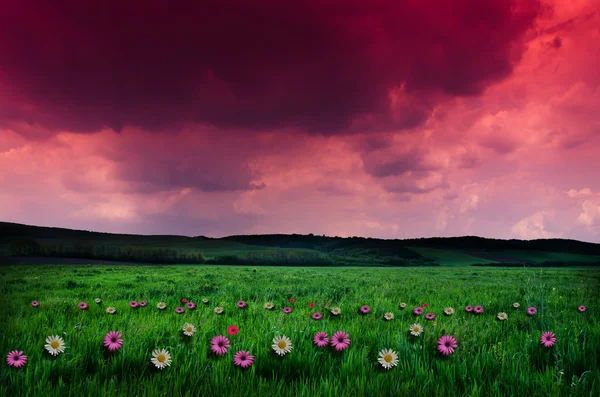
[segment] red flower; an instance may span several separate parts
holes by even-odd
[[[309,305],[310,308],[312,308],[316,305],[315,304],[311,302]]]
[[[427,303],[423,303],[422,306],[423,307],[428,307],[428,304]]]
[[[187,301],[188,300],[184,298],[182,299],[181,300],[182,303],[186,303]]]
[[[290,300],[290,303],[294,303],[295,302],[294,298],[290,298],[289,302]]]
[[[239,328],[237,326],[233,325],[232,325],[228,327],[227,331],[229,335],[235,335],[239,332]]]

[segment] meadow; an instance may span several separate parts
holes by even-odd
[[[599,302],[600,268],[475,268],[471,267],[359,268],[192,266],[24,265],[0,267],[0,351],[4,356],[0,371],[0,395],[5,396],[159,396],[363,396],[515,396],[600,396],[600,345]],[[321,330],[331,335],[340,329],[348,333],[352,344],[343,352],[314,346],[313,335]],[[232,344],[226,356],[216,356],[209,349],[209,339],[221,334],[227,336]],[[152,350],[163,347],[170,352],[173,364],[159,371],[150,361]],[[436,349],[437,339],[444,334],[455,336],[458,346],[451,356],[442,356]],[[271,348],[273,337],[284,334],[292,340],[293,350],[280,358]],[[123,348],[111,353],[101,344],[105,335],[113,329],[123,334]],[[60,335],[66,343],[65,351],[54,358],[43,347],[49,335]],[[398,352],[398,365],[386,371],[378,362],[378,352],[386,347]],[[233,354],[239,350],[249,350],[255,357],[254,364],[245,370],[233,364]],[[29,357],[26,367],[8,367],[5,356],[12,350],[21,350]],[[552,348],[540,345],[540,335],[551,330],[558,340]],[[430,321],[411,311],[424,303],[437,317]],[[175,311],[183,297],[198,306],[179,315]],[[409,327],[416,322],[425,327],[419,337],[409,336]],[[185,323],[195,324],[197,332],[189,338],[180,331]],[[464,311],[466,305],[483,305],[484,311],[480,316]],[[148,301],[147,307],[129,308],[130,300]],[[226,329],[233,324],[239,327],[239,334],[230,337]],[[530,306],[537,307],[537,314],[529,317],[525,310]],[[329,313],[333,306],[342,308],[339,317]],[[268,301],[275,303],[274,310],[265,310],[263,304]],[[370,313],[359,314],[360,306],[370,305]],[[443,310],[452,306],[456,313],[446,317]],[[382,315],[393,311],[395,318],[387,322]],[[244,310],[235,305],[240,299],[249,304]],[[497,319],[499,311],[508,313],[505,322]],[[319,322],[311,318],[313,312],[324,314]],[[215,305],[224,307],[224,314],[214,314]],[[155,306],[162,300],[168,305],[164,311]],[[105,312],[110,305],[117,309],[115,315]],[[77,306],[83,301],[90,305],[85,311]],[[282,307],[292,307],[292,313],[283,314]],[[582,314],[576,309],[582,304],[588,308]],[[404,311],[399,308],[400,302],[408,304]]]

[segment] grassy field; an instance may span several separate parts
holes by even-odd
[[[600,396],[599,269],[524,269],[451,267],[441,268],[306,268],[191,266],[23,266],[0,267],[1,325],[0,350],[4,356],[17,348],[30,357],[26,366],[18,369],[7,366],[5,358],[0,368],[0,396],[85,396],[90,395],[121,396],[242,396],[265,395],[290,396],[494,396],[499,395],[553,396],[557,395]],[[348,332],[352,343],[343,353],[315,347],[311,339],[316,332],[325,330],[330,335],[339,330]],[[226,356],[217,358],[209,349],[209,340],[234,324],[239,326],[239,334],[229,337],[232,345]],[[442,334],[452,334],[459,342],[455,354],[443,359],[434,347]],[[102,345],[103,336],[113,329],[122,332],[125,346],[115,354],[109,354]],[[44,351],[45,337],[58,334],[65,339],[67,350],[55,358]],[[150,362],[151,351],[163,347],[171,353],[172,365],[159,372]],[[284,334],[292,340],[294,350],[282,357],[276,356],[270,347],[274,336]],[[377,363],[378,351],[390,347],[399,354],[398,366],[386,371]],[[257,359],[247,371],[233,365],[233,354],[239,350],[250,350]],[[411,309],[425,302],[437,318],[431,322],[413,315]],[[540,334],[546,330],[556,333],[557,344],[548,350],[539,344]],[[173,311],[184,297],[198,303],[198,307],[178,315]],[[416,339],[408,335],[408,327],[416,321],[424,326],[424,333]],[[197,326],[197,333],[186,340],[179,329],[188,322]],[[480,316],[464,312],[464,306],[480,304],[486,309]],[[147,300],[146,308],[130,309],[129,300]],[[342,315],[334,318],[328,311],[333,306],[340,306]],[[314,310],[325,314],[321,322],[310,319]],[[357,314],[361,305],[369,305],[372,311],[366,315]],[[528,305],[539,309],[535,317],[525,315]],[[444,316],[443,309],[451,305],[457,312],[452,316]],[[249,306],[242,311],[236,307],[237,300],[245,300]],[[500,310],[509,315],[503,323],[495,318]],[[267,300],[276,304],[272,312],[262,308]],[[226,308],[221,316],[212,312],[216,304]],[[391,310],[396,319],[386,322],[382,315]],[[118,313],[109,316],[104,309],[114,305]],[[76,306],[83,300],[90,305],[85,312]],[[155,307],[160,300],[169,306],[162,312]],[[292,314],[282,314],[283,306],[294,307]],[[577,311],[578,305],[588,306],[584,314]],[[405,310],[398,309],[400,301],[409,304]],[[41,303],[36,309],[30,305],[34,299]],[[200,302],[204,296],[211,301],[207,306]],[[516,310],[511,307],[516,300],[522,306]],[[93,302],[96,297],[103,299],[100,305]]]

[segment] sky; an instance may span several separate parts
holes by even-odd
[[[3,1],[0,17],[0,221],[120,233],[222,236],[242,234],[292,233],[397,238],[474,235],[506,239],[568,238],[600,243],[600,0],[418,0],[240,1],[236,0],[163,2],[157,1]]]

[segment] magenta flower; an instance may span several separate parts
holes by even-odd
[[[15,350],[9,353],[6,360],[8,365],[13,367],[18,368],[22,366],[25,366],[27,362],[27,356],[23,355],[23,351],[19,351]]]
[[[337,331],[333,336],[331,340],[331,345],[338,351],[342,351],[348,348],[351,342],[348,334],[342,331]]]
[[[580,312],[584,312],[586,311],[586,307],[582,305],[578,307],[578,311]]]
[[[449,355],[454,353],[454,349],[457,348],[457,344],[455,338],[449,335],[445,335],[440,338],[439,337],[438,343],[437,350],[441,352],[444,355]]]
[[[245,308],[247,305],[245,301],[240,300],[240,301],[237,302],[237,306],[241,309]]]
[[[527,310],[527,314],[530,316],[532,316],[536,314],[537,313],[537,309],[534,307],[529,307]]]
[[[251,355],[250,356],[250,351],[238,351],[234,356],[233,360],[235,365],[237,366],[241,366],[242,368],[246,368],[252,365],[255,357]]]
[[[282,309],[283,313],[284,313],[288,314],[292,312],[292,308],[286,307]]]
[[[147,302],[145,301],[140,301],[139,304],[140,307],[145,307],[147,304]]]
[[[323,332],[318,332],[314,337],[313,341],[317,346],[317,347],[321,348],[327,346],[329,342],[329,339],[327,334]]]
[[[473,307],[469,305],[468,304],[465,308],[466,313],[467,312],[471,312],[473,311]]]
[[[484,310],[482,306],[480,305],[473,307],[473,309],[474,313],[479,314],[483,313]]]
[[[86,302],[82,302],[78,305],[81,310],[86,310],[88,308],[88,304]]]
[[[555,344],[556,340],[555,336],[556,335],[551,332],[547,332],[541,335],[540,341],[543,346],[549,348],[553,346]]]
[[[138,306],[138,305],[137,301],[130,301],[129,304],[130,307],[133,308],[137,308]]]
[[[188,302],[186,305],[186,307],[190,310],[192,310],[196,308],[196,307],[195,303],[192,302]]]
[[[425,318],[428,320],[432,320],[436,317],[435,314],[430,312],[425,315]]]
[[[109,351],[113,351],[118,350],[123,346],[123,339],[121,339],[123,335],[119,333],[117,332],[119,331],[110,331],[105,337],[103,342],[105,347],[107,347]]]
[[[370,312],[370,307],[368,305],[364,305],[360,308],[360,311],[362,314],[366,314]]]
[[[419,314],[420,316],[423,312],[423,309],[420,307],[416,307],[413,309],[413,313],[418,316]]]
[[[184,313],[184,308],[180,307],[179,307],[175,309],[175,313],[180,314]]]
[[[230,346],[228,338],[222,335],[219,335],[214,337],[210,340],[211,345],[210,349],[217,355],[223,355],[227,353],[227,350]]]
[[[39,302],[34,300],[34,302],[33,300],[31,304],[33,307],[37,307],[39,306]]]
[[[314,313],[313,312],[312,317],[314,320],[319,320],[323,318],[322,314],[317,312],[318,313]]]

